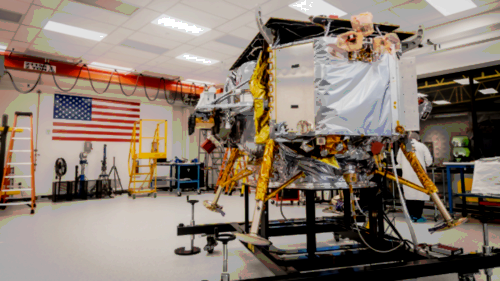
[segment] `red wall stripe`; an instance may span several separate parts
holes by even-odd
[[[121,120],[114,119],[98,118],[92,118],[92,121],[103,122],[120,123],[130,124],[134,124],[135,121],[131,121]]]
[[[115,129],[132,130],[133,128],[133,126],[122,126],[102,125],[92,124],[72,123],[68,123],[58,122],[54,122],[53,125],[56,126],[74,127],[91,128],[111,129]],[[138,126],[137,129],[139,128]]]
[[[138,118],[139,120],[140,116],[141,115],[131,114],[114,113],[112,112],[104,112],[92,111],[92,115],[97,115],[112,116],[123,117]]]
[[[121,107],[110,106],[98,105],[92,105],[92,108],[106,109],[119,110],[129,111],[136,112],[140,112],[140,109],[131,108]]]
[[[112,103],[121,104],[127,105],[140,106],[140,103],[132,102],[119,101],[113,100],[101,99],[97,98],[93,98],[93,100],[104,102]]]
[[[90,138],[72,137],[52,137],[52,140],[71,141],[91,141],[110,142],[126,142],[130,143],[131,141],[131,139],[122,139],[102,138]],[[138,140],[135,141],[138,142]]]
[[[120,136],[131,136],[132,134],[132,132],[127,133],[115,132],[105,132],[95,131],[75,130],[67,130],[59,129],[55,129],[54,128],[53,133],[59,133],[76,134],[80,134],[97,135],[101,135]]]

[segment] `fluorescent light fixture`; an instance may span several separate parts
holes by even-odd
[[[72,26],[51,21],[49,21],[45,26],[43,29],[64,34],[82,38],[91,40],[96,41],[100,41],[104,39],[107,35],[107,34],[102,33],[89,30]]]
[[[496,94],[499,92],[497,91],[496,90],[492,88],[487,88],[489,89],[483,89],[478,91],[481,92],[483,94],[487,95],[492,94]]]
[[[433,101],[434,104],[438,105],[442,105],[451,104],[451,102],[443,100],[439,100],[437,101]]]
[[[192,83],[199,84],[214,85],[214,83],[210,82],[202,81],[191,79],[187,79],[181,82],[192,84]]]
[[[6,45],[0,44],[0,51],[5,51],[6,50],[8,46]]]
[[[304,0],[302,1],[298,1],[289,5],[292,8],[309,16],[326,15],[337,15],[339,18],[347,14],[347,13],[322,0]]]
[[[151,23],[166,27],[178,31],[182,31],[193,35],[198,36],[210,30],[210,28],[205,27],[198,25],[182,20],[163,14],[151,22]]]
[[[429,95],[426,94],[418,93],[418,97],[426,97]]]
[[[187,61],[205,65],[212,65],[220,61],[216,60],[205,58],[198,56],[193,55],[185,53],[184,54],[177,56],[176,59],[186,60]]]
[[[478,6],[471,0],[425,0],[442,14],[445,16],[447,16],[461,12],[471,9],[475,8]]]
[[[455,80],[453,81],[462,85],[469,85],[469,78],[466,78],[462,79]],[[478,81],[474,80],[473,79],[474,83],[473,81],[474,84],[478,84]]]
[[[124,72],[128,73],[133,71],[133,69],[131,68],[122,67],[118,66],[111,65],[97,62],[92,62],[92,63],[88,65],[98,69],[109,70],[113,71],[115,70]]]

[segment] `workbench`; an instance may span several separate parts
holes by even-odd
[[[465,178],[464,174],[466,169],[474,169],[474,163],[468,162],[444,162],[443,165],[445,165],[446,169],[448,189],[448,201],[449,213],[453,216],[453,206],[454,208],[453,199],[453,191],[452,187],[451,170],[458,169],[460,173],[462,190],[461,193],[466,193],[465,182]],[[466,197],[462,195],[462,205],[466,205]],[[466,212],[462,208],[462,216],[465,217],[467,216]]]

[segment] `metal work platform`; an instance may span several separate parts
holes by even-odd
[[[271,245],[267,247],[253,245],[241,242],[264,265],[276,276],[246,280],[274,281],[279,280],[332,280],[332,276],[336,280],[359,280],[366,277],[383,280],[398,280],[453,273],[457,273],[464,278],[472,273],[476,273],[481,269],[500,267],[500,250],[494,249],[490,256],[479,254],[458,255],[449,257],[437,254],[430,255],[411,251],[408,243],[389,253],[378,253],[366,246],[362,239],[371,246],[380,250],[388,250],[394,248],[394,241],[403,239],[382,211],[383,203],[375,195],[376,189],[369,189],[374,191],[369,210],[369,221],[370,229],[362,228],[359,233],[351,228],[352,218],[350,212],[350,195],[348,190],[343,190],[345,201],[345,213],[343,217],[323,217],[317,218],[315,214],[315,190],[305,190],[306,198],[306,219],[296,219],[269,221],[267,201],[259,233],[264,238],[293,235],[306,235],[307,247],[303,249],[289,250],[281,250]],[[177,229],[177,236],[200,234],[213,235],[216,227],[220,233],[229,232],[249,233],[251,223],[249,219],[248,188],[245,188],[245,221],[241,222],[188,226],[179,225]],[[345,237],[359,243],[318,248],[316,244],[316,234],[330,232],[336,237]],[[385,234],[384,219],[398,237]],[[363,222],[365,217],[357,217],[357,222]]]

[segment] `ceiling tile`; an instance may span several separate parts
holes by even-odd
[[[15,32],[0,30],[0,39],[8,40],[12,40],[15,34]]]
[[[243,49],[247,47],[251,41],[253,39],[245,39],[238,37],[236,37],[232,35],[227,34],[223,36],[216,39],[215,41],[220,43],[238,48]]]
[[[145,64],[150,66],[154,66],[165,62],[173,58],[169,57],[163,56],[161,56],[159,57],[158,57],[150,61],[149,61],[146,63]]]
[[[114,60],[132,63],[137,65],[142,64],[143,64],[145,60],[142,58],[134,56],[129,56],[125,55],[122,53],[117,53],[112,51],[108,51],[104,55],[103,54],[101,58],[113,59]],[[114,65],[122,66],[123,65],[117,64]]]
[[[121,2],[125,3],[138,7],[144,7],[151,3],[152,0],[121,0]]]
[[[37,5],[46,7],[52,9],[56,9],[61,2],[63,0],[34,0],[34,2],[33,3]]]
[[[263,3],[269,1],[267,0],[254,0],[250,1],[246,0],[225,0],[225,1],[239,6],[248,9],[253,9],[257,6]]]
[[[212,0],[208,1],[204,0],[183,0],[182,3],[196,9],[227,19],[232,19],[246,12],[247,10],[238,6],[232,4],[222,0]]]
[[[155,67],[164,68],[172,67],[174,68],[178,66],[184,68],[182,69],[196,70],[204,66],[199,64],[193,63],[186,61],[178,59],[173,58],[161,64],[159,64]]]
[[[371,7],[377,4],[377,2],[373,0],[362,0],[352,1],[332,0],[326,0],[324,1],[343,11],[349,14],[342,17],[343,18],[350,18],[353,12],[357,11],[361,9],[364,9],[371,12]]]
[[[132,34],[134,33],[134,31],[129,29],[119,27],[110,34],[104,38],[101,42],[113,44],[118,44],[127,38]]]
[[[100,56],[102,55],[114,47],[114,45],[101,42],[100,41],[97,45],[88,52],[89,55]]]
[[[216,29],[223,32],[229,32],[250,23],[250,22],[255,21],[255,12],[253,11],[249,11],[236,18],[225,23],[217,27]]]
[[[142,51],[158,55],[161,55],[169,50],[168,48],[162,47],[157,46],[145,43],[142,43],[145,41],[137,41],[129,39],[126,39],[119,45],[129,48],[135,49],[139,51]]]
[[[271,17],[296,20],[305,21],[309,21],[308,16],[309,18],[309,16],[287,6],[285,6],[269,14],[263,16],[263,20],[264,24],[268,19],[270,17]],[[247,25],[258,30],[257,25],[255,19],[251,24]]]
[[[140,65],[140,63],[135,63],[127,61],[121,60],[122,59],[111,58],[111,56],[105,55],[106,56],[101,56],[95,61],[97,62],[112,65],[118,66],[122,67],[135,69],[136,66]]]
[[[0,45],[7,46],[9,45],[12,40],[8,39],[4,39],[0,38]]]
[[[81,58],[83,62],[83,63],[88,64],[89,64],[98,60],[99,56],[88,54],[90,53],[86,53],[81,56]]]
[[[421,24],[421,23],[437,19],[442,18],[442,14],[435,9],[425,1],[416,1],[412,3],[407,3],[407,4],[392,8],[390,10],[401,18],[404,18],[405,21],[411,24]]]
[[[14,38],[15,40],[25,42],[32,42],[32,41],[39,33],[41,29],[33,27],[22,25],[21,25],[18,30]]]
[[[164,12],[171,7],[177,4],[181,0],[171,0],[167,1],[163,0],[154,0],[146,7],[149,9],[162,13]]]
[[[230,55],[237,55],[241,54],[244,50],[243,48],[239,48],[231,46],[214,41],[212,41],[205,43],[202,47],[206,49],[218,52],[221,52]]]
[[[131,35],[128,39],[134,40],[137,41],[142,42],[156,46],[165,48],[170,49],[175,48],[181,45],[181,43],[179,42],[174,41],[168,38],[156,36],[148,34],[141,32],[135,32],[135,33]]]
[[[212,30],[211,30],[191,40],[187,41],[188,44],[196,46],[201,46],[206,42],[216,39],[224,35],[224,33],[214,29]]]
[[[16,32],[19,27],[19,24],[18,24],[11,22],[0,20],[0,30],[2,30]]]
[[[252,40],[258,33],[258,31],[256,31],[246,26],[243,26],[233,31],[229,32],[229,34],[245,39]]]
[[[19,13],[23,14],[27,13],[30,7],[30,4],[28,3],[16,0],[10,0],[6,1],[0,1],[0,9],[4,9],[5,10]]]
[[[36,38],[30,48],[31,49],[37,51],[43,52],[76,58],[81,56],[90,49],[87,47],[55,41],[47,41],[44,39]]]
[[[155,19],[161,15],[161,13],[147,9],[142,8],[142,9],[137,12],[126,22],[121,26],[134,30],[138,30],[142,28],[146,25],[150,23]]]
[[[12,40],[8,46],[8,49],[12,49],[13,48],[18,52],[22,52],[24,53],[26,51],[30,44],[29,43],[16,41]]]
[[[263,15],[270,15],[275,11],[281,8],[286,7],[291,4],[297,2],[297,0],[271,0],[273,1],[269,1],[261,5],[261,11]]]
[[[50,20],[60,23],[77,27],[107,34],[109,34],[116,29],[116,26],[86,18],[58,11],[54,13],[54,14]]]
[[[142,59],[141,63],[143,63],[149,60],[151,60],[159,56],[158,54],[155,54],[144,51],[139,50],[128,47],[122,46],[116,46],[110,50],[111,52],[124,55],[127,56],[131,56],[136,57]]]
[[[129,17],[125,15],[113,12],[100,8],[92,6],[66,0],[61,3],[58,10],[66,13],[83,17],[113,25],[118,26],[122,24],[127,21]]]
[[[150,23],[139,30],[140,32],[166,39],[170,39],[175,41],[177,42],[184,43],[194,39],[195,36],[182,32],[174,30],[164,27],[153,24]]]
[[[181,4],[177,4],[166,11],[165,14],[171,16],[196,24],[213,29],[214,28],[226,22],[226,19],[198,10],[186,5]]]
[[[32,0],[18,0],[21,2],[28,3],[30,4],[34,1]]]
[[[178,56],[182,54],[190,51],[196,48],[195,46],[187,45],[188,44],[184,44],[180,46],[171,50],[170,50],[164,54],[163,55],[163,56],[174,57]]]
[[[408,25],[408,22],[407,22],[397,15],[391,11],[390,10],[387,10],[374,14],[374,22],[379,23],[386,24],[390,24],[403,26],[404,25]]]
[[[40,6],[36,5],[31,5],[31,6],[24,19],[22,23],[22,24],[36,27],[41,28],[46,24],[52,15],[54,11],[50,9],[44,8]]]
[[[214,51],[205,49],[200,47],[198,47],[194,49],[189,51],[190,54],[216,60],[222,61],[227,58],[231,57],[231,56],[235,54],[230,54],[219,52]]]
[[[375,16],[375,14],[388,9],[394,6],[392,3],[384,0],[384,1],[376,3],[377,4],[367,7],[361,7],[360,5],[359,9],[351,11],[348,15],[347,15],[342,18],[350,19],[351,15],[355,15],[369,11],[370,12],[374,15],[374,22],[378,22],[378,21]]]
[[[98,42],[96,41],[86,39],[60,33],[47,30],[41,30],[40,34],[39,32],[37,39],[38,38],[48,41],[52,41],[65,42],[71,44],[88,47],[90,48],[95,46]]]

